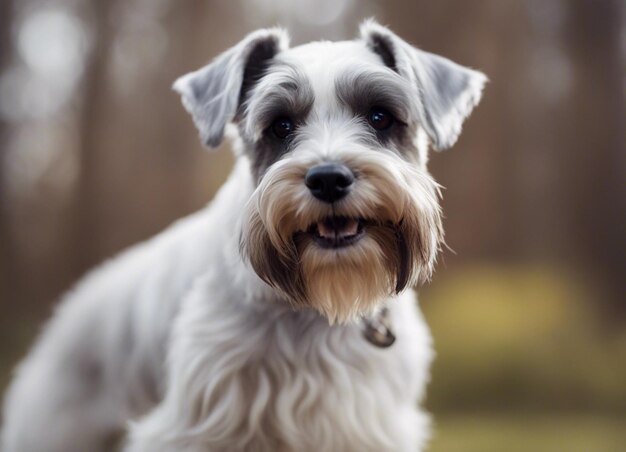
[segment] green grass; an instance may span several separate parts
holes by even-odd
[[[435,418],[434,433],[428,452],[624,452],[626,448],[626,418],[571,414],[555,416],[508,415],[504,414],[452,414],[447,416]]]
[[[582,281],[561,269],[527,266],[477,266],[464,268],[446,275],[446,279],[423,291],[420,303],[433,334],[437,354],[432,371],[432,383],[428,389],[427,407],[435,413],[472,411],[563,412],[585,412],[626,413],[626,330],[611,328],[601,317],[595,307],[603,302],[594,298],[594,291]]]

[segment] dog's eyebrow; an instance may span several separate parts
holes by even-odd
[[[356,113],[364,115],[374,106],[381,107],[389,110],[399,120],[407,124],[418,114],[415,110],[416,101],[410,85],[398,75],[389,71],[360,69],[347,71],[338,76],[335,82],[335,88],[337,96],[340,102],[349,107]]]
[[[263,130],[269,126],[274,119],[280,116],[287,116],[296,120],[302,120],[307,116],[314,103],[314,92],[306,76],[292,65],[282,62],[272,65],[268,72],[255,88],[253,94],[245,106],[246,118],[245,130],[249,136],[257,137]]]

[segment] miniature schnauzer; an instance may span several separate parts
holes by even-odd
[[[485,75],[414,47],[371,19],[361,26],[359,39],[343,42],[315,42],[289,49],[286,33],[279,29],[257,30],[208,65],[177,80],[174,85],[209,148],[219,145],[226,134],[234,138],[237,160],[232,174],[208,208],[179,222],[155,238],[128,251],[90,274],[66,298],[31,353],[19,368],[4,405],[3,452],[94,452],[102,449],[110,435],[127,429],[126,452],[287,451],[422,451],[429,435],[428,417],[420,408],[432,356],[430,335],[416,305],[414,288],[430,277],[443,239],[439,187],[427,170],[427,148],[444,149],[455,144],[463,122],[480,99]]]

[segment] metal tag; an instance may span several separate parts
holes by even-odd
[[[382,348],[387,348],[394,344],[396,338],[391,329],[388,308],[383,308],[375,317],[364,320],[364,327],[363,334],[367,341],[376,346]]]

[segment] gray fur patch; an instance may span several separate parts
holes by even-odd
[[[400,121],[406,124],[414,120],[417,116],[416,103],[411,87],[406,81],[392,71],[386,70],[374,71],[362,70],[346,72],[337,78],[335,85],[337,95],[340,101],[351,108],[356,114],[365,115],[373,107],[382,107],[389,111]]]
[[[382,145],[413,161],[417,158],[418,154],[414,141],[417,132],[417,121],[418,113],[416,107],[418,101],[415,97],[410,85],[398,75],[390,71],[379,71],[364,70],[360,71],[350,71],[339,76],[335,82],[335,87],[338,99],[356,115],[364,119],[365,126],[370,127],[367,123],[367,115],[373,107],[383,108],[391,113],[396,120],[389,130],[381,132],[372,131]]]
[[[306,75],[296,67],[290,64],[282,62],[274,62],[268,69],[263,78],[263,82],[256,85],[252,91],[248,100],[243,107],[245,119],[242,121],[244,126],[242,132],[250,138],[255,138],[271,125],[272,121],[279,116],[285,116],[297,121],[303,121],[311,110],[315,98],[312,86]]]
[[[255,179],[259,180],[265,172],[267,168],[273,164],[291,148],[298,126],[304,124],[313,106],[315,96],[310,83],[306,76],[294,66],[284,63],[275,63],[269,69],[265,77],[265,83],[261,83],[256,86],[251,94],[249,101],[244,106],[244,118],[239,124],[239,130],[244,142],[246,151],[252,162],[252,169]],[[283,139],[276,137],[270,129],[273,121],[280,117],[286,117],[291,119],[297,127],[293,136]]]

